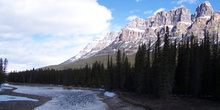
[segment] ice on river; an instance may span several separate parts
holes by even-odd
[[[25,97],[14,96],[8,95],[0,95],[0,101],[39,101],[35,99],[32,99]]]
[[[32,86],[10,85],[17,88],[14,92],[21,93],[37,95],[42,96],[51,97],[52,99],[52,100],[39,107],[35,108],[35,110],[104,110],[108,108],[108,107],[105,103],[101,102],[97,96],[101,91],[80,90],[74,90],[76,89],[69,90],[61,88],[63,87],[47,86]]]
[[[0,84],[0,91],[2,91],[4,89],[13,89],[11,87],[7,87],[8,84]]]

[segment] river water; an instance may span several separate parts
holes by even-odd
[[[43,96],[52,98],[52,100],[39,107],[35,108],[35,110],[106,110],[108,107],[105,103],[101,102],[97,96],[97,94],[101,93],[103,91],[80,90],[72,89],[70,90],[62,88],[64,87],[50,86],[35,86],[17,85],[8,85],[11,86],[18,88],[12,92],[14,92],[28,94]]]

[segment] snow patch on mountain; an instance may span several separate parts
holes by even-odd
[[[145,30],[143,30],[136,28],[126,28],[129,30],[139,32],[145,32]]]

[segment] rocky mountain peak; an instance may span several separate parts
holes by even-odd
[[[146,28],[145,20],[137,17],[138,18],[136,18],[127,25],[124,29],[133,30],[137,30],[137,29],[141,30],[145,30]]]
[[[191,21],[191,15],[190,10],[186,9],[186,8],[182,6],[176,9],[171,10],[166,13],[167,18],[166,25],[176,25],[178,21],[179,22],[185,22],[190,23]]]
[[[206,1],[205,2],[199,5],[196,9],[195,15],[193,15],[197,18],[200,17],[204,17],[213,15],[214,11],[211,4],[209,3],[211,2]]]

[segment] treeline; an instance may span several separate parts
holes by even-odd
[[[29,70],[21,72],[13,72],[9,74],[7,78],[9,82],[31,83],[53,84],[70,86],[70,85],[74,86],[93,87],[99,87],[103,86],[107,84],[107,78],[106,71],[103,64],[99,63],[96,61],[91,68],[86,64],[85,68],[77,69],[71,70],[73,69],[63,70],[57,70],[49,69],[45,70],[41,69],[37,70],[33,69],[34,70]]]
[[[198,38],[192,35],[191,37],[187,37],[185,41],[177,43],[169,40],[169,30],[167,26],[165,35],[162,42],[161,38],[159,34],[157,36],[157,41],[153,44],[155,48],[151,48],[151,42],[149,42],[147,47],[146,44],[140,45],[135,57],[135,61],[134,65],[131,65],[126,55],[122,51],[118,50],[116,58],[116,63],[113,64],[112,57],[108,56],[107,68],[104,68],[104,64],[96,61],[90,68],[87,64],[84,68],[79,69],[59,70],[41,70],[43,69],[36,70],[32,70],[16,73],[12,73],[8,75],[8,81],[12,82],[33,83],[38,83],[57,84],[78,86],[91,87],[104,87],[109,90],[113,90],[118,89],[122,90],[135,92],[140,95],[145,94],[159,98],[163,98],[164,99],[170,97],[171,95],[176,96],[208,98],[220,99],[220,54],[218,40],[218,36],[213,36],[212,41],[207,33],[202,41],[198,41]]]
[[[8,61],[5,57],[4,61],[1,57],[0,60],[0,87],[3,82],[4,82],[6,76],[5,72],[6,74],[7,63],[8,65]]]

